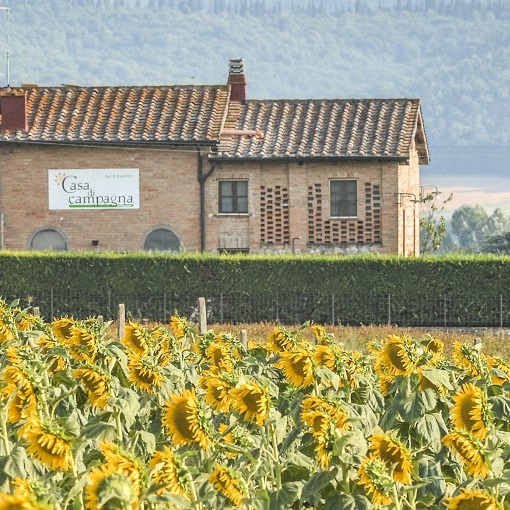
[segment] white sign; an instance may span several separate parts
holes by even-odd
[[[118,168],[114,169],[48,169],[49,201],[49,210],[96,209],[108,209],[112,210],[125,209],[139,209],[139,169],[132,169]]]

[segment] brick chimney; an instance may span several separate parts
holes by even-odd
[[[244,72],[244,60],[240,58],[235,59],[233,57],[229,62],[229,72],[228,83],[231,87],[230,99],[233,101],[237,101],[244,102],[246,99],[246,80]]]
[[[0,92],[0,112],[1,116],[0,131],[7,131],[28,130],[27,113],[27,95],[26,91],[7,88],[1,91]]]

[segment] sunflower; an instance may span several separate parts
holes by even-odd
[[[109,441],[103,441],[99,446],[107,467],[112,472],[124,476],[130,480],[134,498],[137,501],[143,489],[143,472],[140,462],[132,455],[126,452],[120,447]]]
[[[103,410],[107,405],[110,396],[109,391],[109,381],[106,375],[96,369],[84,367],[73,371],[73,377],[79,380],[83,385],[92,406]]]
[[[24,311],[18,308],[17,308],[12,311],[15,316],[15,325],[17,330],[23,332],[30,330],[32,326],[36,320],[35,316]]]
[[[452,397],[455,403],[451,409],[451,416],[457,430],[464,430],[470,432],[476,439],[483,440],[487,435],[487,416],[488,412],[483,391],[478,387],[470,383],[466,383],[461,385],[459,392]]]
[[[3,343],[11,342],[15,339],[15,335],[8,325],[2,320],[0,320],[0,344]]]
[[[454,341],[454,350],[452,355],[455,366],[460,369],[465,371],[469,375],[477,378],[482,377],[487,370],[487,362],[480,354],[477,346],[459,342],[460,341]]]
[[[66,343],[70,341],[72,334],[72,329],[75,324],[74,319],[65,317],[60,319],[55,319],[51,324],[51,329],[57,340],[62,343]]]
[[[410,340],[407,336],[401,337],[394,335],[389,335],[384,342],[381,350],[377,355],[381,364],[384,368],[388,375],[394,376],[401,375],[407,376],[414,372],[415,365],[410,355],[409,348]]]
[[[69,348],[69,354],[77,361],[87,364],[93,364],[98,353],[98,346],[94,335],[83,327],[73,325],[71,328],[71,337],[66,342]]]
[[[230,410],[231,400],[230,392],[234,385],[225,377],[220,375],[205,373],[199,378],[199,384],[206,392],[204,400],[209,405],[217,412],[222,413],[226,413]]]
[[[268,336],[266,340],[266,349],[271,352],[275,353],[279,353],[294,350],[296,346],[296,342],[287,331],[281,329],[276,326]]]
[[[193,390],[184,390],[182,395],[175,394],[171,396],[165,407],[162,419],[162,423],[172,437],[173,441],[178,445],[197,444],[204,449],[208,447],[211,443],[208,432],[205,427],[206,420],[201,416],[201,410]]]
[[[383,505],[388,505],[392,503],[391,495],[393,490],[394,481],[385,462],[376,456],[370,456],[363,459],[358,474],[359,478],[358,485],[363,486],[367,494],[375,507]]]
[[[487,492],[483,490],[470,490],[462,488],[460,493],[456,496],[445,498],[444,505],[450,510],[503,510],[503,505],[497,502],[496,499]]]
[[[52,507],[49,505],[35,501],[32,497],[15,494],[16,495],[12,495],[5,493],[0,493],[0,510],[52,510]]]
[[[393,479],[398,482],[408,486],[411,482],[411,456],[407,448],[398,441],[385,434],[373,434],[370,439],[370,451],[384,462],[392,474]]]
[[[233,470],[217,464],[215,469],[211,474],[208,481],[213,485],[215,489],[226,497],[232,503],[237,507],[241,509],[243,498],[247,497],[248,492],[244,482],[240,476],[233,472]]]
[[[232,372],[234,367],[233,359],[230,353],[229,346],[223,342],[212,342],[207,348],[205,353],[210,366],[210,370],[215,373],[220,372]]]
[[[189,500],[188,492],[191,479],[185,464],[181,458],[172,452],[169,448],[165,446],[163,451],[155,451],[152,456],[149,466],[154,471],[151,477],[153,482],[161,487],[157,489],[156,494],[162,494],[166,492],[184,497]]]
[[[125,326],[124,335],[121,340],[121,343],[135,353],[141,356],[147,354],[149,351],[148,334],[146,330],[141,325],[130,322]]]
[[[328,414],[321,410],[308,410],[301,414],[301,418],[303,421],[309,428],[315,440],[316,444],[315,453],[316,451],[318,462],[322,469],[327,469],[330,461],[331,442],[331,435],[332,419]]]
[[[334,426],[342,432],[349,430],[350,426],[347,421],[349,417],[345,410],[340,405],[316,396],[311,396],[304,399],[302,403],[302,414],[311,411],[320,411],[328,415],[333,420]]]
[[[170,319],[170,323],[171,329],[176,339],[181,340],[185,337],[188,331],[189,327],[187,319],[177,316],[172,316]]]
[[[129,477],[116,471],[114,467],[107,464],[95,467],[90,472],[88,476],[88,482],[85,488],[85,508],[89,510],[95,510],[115,508],[126,510],[133,510],[138,508],[137,502],[138,498],[135,493],[132,481]]]
[[[34,456],[50,469],[54,471],[58,470],[65,471],[70,470],[73,464],[71,443],[70,438],[60,426],[54,423],[44,422],[37,420],[30,423],[30,426],[26,427],[24,431],[24,438],[27,444],[27,452]]]
[[[460,457],[468,474],[480,478],[486,478],[488,474],[488,468],[480,443],[473,437],[469,434],[464,432],[453,432],[453,433],[445,435],[442,439],[443,444],[447,446]]]
[[[318,367],[325,367],[332,371],[335,368],[336,360],[335,354],[333,350],[329,346],[325,345],[316,345],[312,352],[312,356],[315,363]]]
[[[153,394],[162,385],[164,378],[161,373],[161,369],[157,363],[154,363],[152,359],[148,356],[141,356],[133,353],[128,355],[129,380],[139,389],[149,394]]]
[[[443,357],[444,347],[444,342],[438,339],[432,338],[426,343],[425,347],[430,359],[428,361],[431,365],[436,366]]]
[[[312,327],[313,332],[317,343],[320,344],[324,344],[325,341],[327,337],[327,335],[326,331],[324,327],[320,325],[314,324]]]
[[[293,352],[280,352],[280,361],[274,365],[283,371],[285,377],[290,384],[296,387],[305,387],[314,383],[314,366],[310,354],[305,350],[301,349]]]
[[[260,426],[263,426],[265,420],[269,414],[269,399],[267,390],[252,382],[247,382],[231,390],[232,402],[233,409],[242,415],[243,419],[251,423],[255,423]]]
[[[6,384],[0,391],[0,395],[5,399],[11,399],[8,405],[8,414],[7,423],[18,423],[20,420],[25,419],[36,413],[37,407],[37,403],[34,386],[31,380],[21,367],[15,366],[6,366],[1,373],[1,377]]]
[[[499,357],[495,356],[485,355],[485,358],[489,367],[492,384],[498,385],[500,386],[506,382],[510,381],[510,364],[504,360]],[[500,371],[499,375],[496,371]]]

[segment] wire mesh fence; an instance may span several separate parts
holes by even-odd
[[[398,294],[366,295],[338,293],[305,295],[301,294],[284,294],[256,295],[236,293],[206,296],[208,323],[219,323],[280,322],[284,324],[298,324],[309,320],[324,324],[360,325],[365,324],[391,324],[414,327],[510,327],[510,297],[502,295],[490,296],[435,295],[431,296],[418,295],[404,296]],[[129,294],[108,290],[98,293],[88,293],[57,289],[20,298],[20,305],[24,307],[31,306],[39,307],[41,314],[48,319],[64,316],[83,318],[100,315],[109,321],[117,318],[118,303],[124,303],[129,319],[168,322],[170,315],[177,314],[198,320],[197,296],[170,292]],[[3,295],[8,302],[19,297]]]

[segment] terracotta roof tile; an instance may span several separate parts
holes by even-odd
[[[416,99],[334,99],[327,100],[249,100],[244,103],[230,103],[229,113],[225,126],[239,130],[261,130],[264,134],[263,140],[252,136],[235,135],[222,138],[216,158],[223,159],[341,158],[345,157],[408,158],[412,143],[416,139],[421,164],[430,162],[421,113],[420,101]]]
[[[145,143],[149,142],[172,143],[214,143],[218,141],[228,103],[229,85],[214,86],[153,86],[131,87],[78,87],[74,86],[26,88],[27,93],[28,131],[0,131],[0,141],[83,143],[89,142],[106,143]]]

